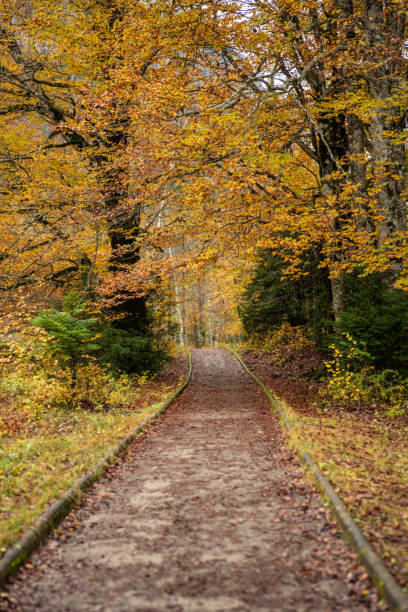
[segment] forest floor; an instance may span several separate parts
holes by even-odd
[[[309,376],[323,367],[324,354],[306,347],[284,361],[271,354],[250,352],[242,353],[242,357],[249,368],[279,398],[293,429],[291,445],[309,452],[324,473],[328,477],[379,555],[403,587],[408,586],[408,415],[391,418],[382,411],[369,406],[356,405],[348,410],[322,399],[323,383],[311,382]]]
[[[120,460],[110,467],[105,478],[91,488],[80,508],[75,509],[48,541],[10,583],[3,597],[3,610],[116,611],[263,611],[297,612],[372,611],[386,610],[363,569],[346,546],[314,486],[308,482],[294,452],[287,446],[285,436],[263,393],[244,372],[234,357],[224,349],[193,350],[193,373],[191,383],[165,414],[153,423],[145,434],[132,443]]]
[[[61,409],[47,410],[35,421],[25,419],[23,410],[4,400],[0,402],[0,429],[7,431],[6,435],[0,436],[0,556],[43,511],[81,476],[93,467],[119,441],[125,437],[157,409],[157,405],[171,394],[185,377],[187,373],[187,357],[182,353],[165,366],[153,380],[147,380],[132,393],[132,403],[109,410],[67,410]]]

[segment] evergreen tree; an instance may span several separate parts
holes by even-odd
[[[408,292],[391,288],[382,274],[374,274],[361,278],[357,272],[353,275],[348,275],[345,280],[346,296],[346,306],[338,325],[341,331],[349,333],[363,348],[372,357],[366,360],[379,369],[394,369],[404,373],[408,373]]]
[[[68,366],[71,372],[72,389],[76,386],[78,365],[88,360],[91,354],[99,350],[100,346],[96,341],[96,329],[97,319],[87,317],[84,303],[80,301],[79,295],[72,292],[67,295],[64,301],[62,310],[54,309],[40,312],[32,321],[34,325],[43,329],[50,335],[49,350],[58,359],[62,367]]]
[[[283,321],[287,321],[294,326],[305,326],[310,330],[314,339],[322,343],[332,326],[330,310],[330,286],[326,271],[318,267],[318,256],[314,253],[310,253],[308,258],[303,265],[303,275],[298,278],[284,275],[285,263],[282,258],[274,254],[269,250],[265,250],[259,253],[259,261],[254,271],[253,276],[242,297],[239,309],[239,314],[247,335],[264,334],[269,330],[278,327]]]

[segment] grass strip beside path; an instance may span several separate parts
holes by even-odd
[[[162,383],[157,385],[152,384],[141,391],[131,406],[109,412],[98,412],[80,411],[58,416],[50,415],[49,422],[27,435],[22,434],[0,438],[0,557],[43,512],[48,506],[70,487],[79,478],[91,469],[114,446],[157,410],[158,406],[174,393],[178,385],[167,386]],[[64,415],[65,422],[60,422]]]
[[[310,454],[325,476],[329,479],[347,507],[393,575],[398,579],[401,586],[408,588],[408,465],[407,442],[408,431],[406,427],[396,430],[380,422],[373,416],[372,422],[359,421],[357,416],[344,413],[318,416],[314,417],[299,413],[282,400],[281,406],[292,429],[290,437],[292,445],[306,451]]]

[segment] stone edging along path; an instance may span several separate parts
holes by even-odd
[[[300,459],[311,471],[320,489],[328,500],[337,521],[350,545],[354,548],[373,581],[392,610],[396,612],[408,612],[408,597],[385,567],[340,499],[330,483],[323,475],[308,453],[297,448],[297,453]],[[237,359],[246,372],[265,393],[272,407],[279,415],[286,429],[290,432],[291,428],[281,408],[278,400],[260,380],[251,372],[238,354],[231,347],[226,347]]]
[[[28,529],[23,535],[5,554],[0,560],[0,586],[6,581],[7,577],[16,572],[33,551],[42,543],[53,529],[58,526],[80,499],[82,493],[86,491],[94,482],[98,480],[109,466],[144,429],[147,425],[163,413],[185,389],[190,381],[192,370],[192,360],[190,351],[188,351],[188,372],[184,382],[173,394],[169,399],[165,400],[153,414],[144,421],[132,432],[120,442],[101,460],[97,464],[94,469],[78,479],[70,489],[57,500],[41,515],[36,524]]]

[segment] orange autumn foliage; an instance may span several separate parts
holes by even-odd
[[[51,285],[63,277],[67,254],[79,271],[78,254],[86,254],[101,277],[99,291],[105,304],[140,295],[182,270],[199,277],[219,261],[244,260],[258,248],[272,248],[289,262],[288,273],[297,274],[304,254],[313,247],[321,252],[321,266],[331,270],[334,314],[341,310],[341,275],[358,267],[364,275],[376,271],[387,273],[396,286],[406,288],[406,161],[405,157],[407,97],[405,41],[407,22],[403,0],[397,0],[388,7],[374,1],[329,0],[261,2],[174,3],[161,0],[147,5],[128,0],[58,3],[54,0],[2,2],[3,28],[1,38],[2,83],[7,92],[1,106],[4,173],[6,251],[10,254],[16,245],[11,228],[30,224],[28,249],[23,243],[10,268],[13,279],[31,278]],[[38,248],[31,252],[31,232],[38,237]],[[14,282],[8,279],[1,288],[6,292]],[[120,232],[119,242],[111,237]]]

